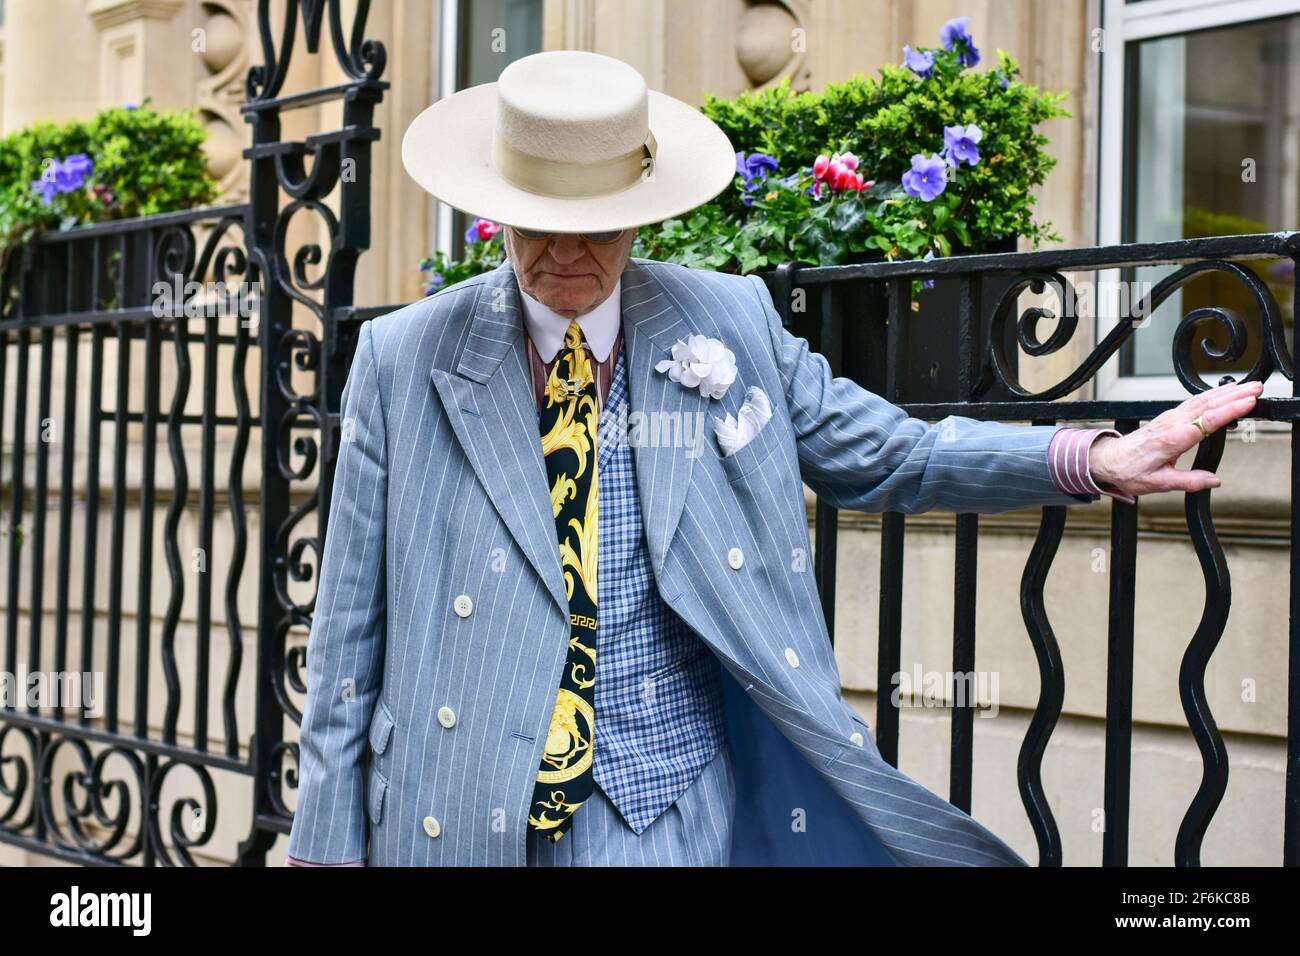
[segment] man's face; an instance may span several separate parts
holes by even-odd
[[[577,234],[560,234],[544,239],[529,239],[507,226],[504,231],[505,248],[522,290],[562,316],[573,318],[591,311],[611,294],[629,257],[636,230],[626,229],[617,241],[606,243],[589,242]]]

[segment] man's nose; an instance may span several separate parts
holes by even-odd
[[[559,234],[552,239],[549,250],[552,257],[558,264],[565,265],[576,261],[584,255],[585,247],[580,237],[574,234]]]

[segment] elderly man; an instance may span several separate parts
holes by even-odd
[[[931,427],[830,371],[825,360],[784,329],[762,281],[628,258],[636,228],[702,204],[731,182],[735,155],[724,134],[693,108],[650,90],[627,64],[592,54],[557,51],[512,63],[496,82],[436,102],[408,129],[402,152],[408,171],[432,194],[470,213],[507,224],[505,265],[363,326],[343,400],[344,427],[308,660],[308,697],[301,730],[300,795],[289,844],[290,863],[334,865],[656,865],[786,864],[1020,865],[1026,862],[993,833],[882,760],[863,718],[846,702],[812,576],[793,557],[810,551],[802,482],[837,507],[862,510],[998,512],[1007,509],[1217,486],[1213,474],[1174,468],[1182,451],[1252,409],[1259,386],[1224,387],[1194,398],[1131,434],[992,424],[957,417]]]

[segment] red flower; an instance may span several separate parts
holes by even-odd
[[[860,161],[853,153],[837,154],[828,157],[824,154],[819,155],[813,165],[814,182],[813,196],[821,197],[821,186],[824,182],[832,191],[841,192],[851,189],[860,192],[869,187],[872,183],[865,182],[857,170]]]

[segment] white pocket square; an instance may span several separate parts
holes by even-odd
[[[746,397],[736,417],[728,413],[724,419],[715,418],[715,431],[724,457],[730,456],[750,442],[766,424],[772,415],[772,408],[767,395],[760,387],[752,386],[747,390]]]

